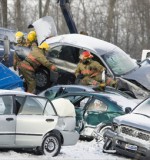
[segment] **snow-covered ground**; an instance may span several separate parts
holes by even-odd
[[[102,147],[103,143],[96,143],[94,139],[93,141],[89,142],[85,141],[78,141],[78,143],[76,145],[67,147],[62,147],[61,151],[59,155],[55,157],[50,157],[43,155],[37,155],[30,153],[25,152],[21,153],[13,151],[0,151],[0,160],[129,160],[129,159],[122,156],[117,155],[113,154],[107,154],[102,152]]]

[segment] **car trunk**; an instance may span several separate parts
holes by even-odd
[[[67,130],[71,131],[75,129],[76,125],[76,120],[75,115],[76,117],[74,105],[67,99],[61,98],[59,98],[57,99],[52,100],[52,102],[57,113],[59,117],[58,123],[58,127],[59,127],[63,130]]]

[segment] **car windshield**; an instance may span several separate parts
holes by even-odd
[[[110,68],[114,74],[120,76],[125,74],[131,71],[137,67],[138,66],[136,62],[125,53],[122,51],[121,53],[119,49],[118,52],[116,49],[111,52],[107,53],[103,55],[102,56],[102,57],[106,63]]]
[[[145,115],[146,116],[150,117],[150,98],[146,100],[134,109],[132,113]]]

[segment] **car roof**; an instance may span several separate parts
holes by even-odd
[[[121,106],[125,109],[127,107],[131,107],[132,109],[140,102],[135,102],[134,100],[126,98],[126,97],[119,95],[113,94],[113,93],[97,92],[77,92],[73,93],[67,93],[63,95],[58,96],[61,97],[65,98],[65,96],[72,95],[79,95],[92,96],[106,98],[110,99],[110,100],[115,102],[120,106]]]
[[[60,87],[64,88],[62,87],[67,88],[75,88],[82,89],[88,91],[94,91],[93,87],[91,86],[77,85],[73,85],[75,84],[71,85],[57,85],[47,89],[48,90],[52,88],[62,88]]]
[[[61,44],[64,45],[68,45],[81,48],[85,50],[89,50],[94,53],[99,53],[97,54],[102,55],[104,54],[112,51],[116,51],[126,53],[118,47],[108,42],[92,37],[80,34],[65,34],[63,35],[52,37],[46,40],[46,42],[50,44],[52,47],[53,45],[56,46]]]
[[[119,98],[120,95],[118,95],[111,93],[102,92],[98,92],[92,91],[94,92],[90,91],[91,92],[70,92],[59,96],[61,97],[69,95],[78,95],[91,96],[102,97],[106,97],[109,98],[107,97],[117,96]]]
[[[20,95],[33,95],[34,97],[34,94],[28,93],[23,91],[11,90],[6,90],[0,89],[0,95],[13,95],[11,94]]]

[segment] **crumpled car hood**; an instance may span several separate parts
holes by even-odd
[[[149,122],[150,118],[146,117],[147,116],[132,113],[130,114],[128,114],[114,118],[114,122],[115,122],[120,125],[126,125],[130,127],[136,128],[148,131],[150,131],[150,127]]]
[[[136,81],[149,90],[150,90],[150,64],[146,64],[148,65],[144,65],[139,68],[138,68],[127,74],[121,77],[128,80],[134,80]]]
[[[33,25],[37,35],[38,44],[40,45],[42,42],[48,38],[52,37],[57,35],[57,31],[56,26],[52,17],[50,16],[47,16],[43,17],[39,19],[32,24]]]

